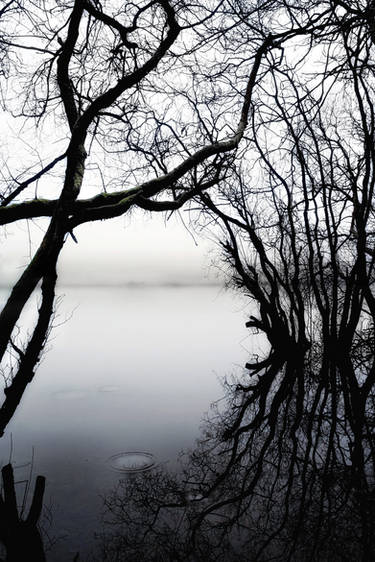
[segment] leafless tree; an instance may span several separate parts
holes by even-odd
[[[233,20],[228,19],[223,2],[210,2],[206,5],[165,0],[128,2],[85,0],[32,2],[9,0],[0,9],[1,105],[4,117],[4,129],[17,128],[22,141],[29,149],[18,154],[20,142],[5,147],[0,178],[0,222],[3,228],[17,221],[37,221],[44,234],[39,247],[15,284],[0,315],[0,356],[5,396],[0,408],[0,435],[4,432],[34,374],[50,330],[55,304],[56,266],[67,237],[76,238],[75,234],[80,224],[120,216],[137,208],[149,211],[174,211],[202,191],[217,185],[225,178],[227,155],[234,152],[244,135],[248,119],[249,103],[265,52],[272,47],[269,38],[260,32],[255,39],[238,83],[231,84],[231,66],[219,48],[211,61],[210,50],[233,26]],[[19,337],[21,311],[39,293],[39,310],[30,336]],[[11,559],[15,533],[22,528],[17,524],[10,541],[6,527],[3,539]],[[218,68],[229,68],[226,76],[219,74]]]
[[[263,54],[261,74],[250,99],[249,126],[233,160],[226,162],[226,177],[215,190],[200,193],[195,199],[200,206],[203,228],[214,225],[228,268],[228,281],[245,292],[254,303],[254,311],[247,324],[251,332],[264,335],[264,357],[253,356],[246,365],[247,374],[231,386],[227,411],[219,417],[188,461],[184,480],[174,487],[180,491],[169,495],[165,484],[166,501],[154,500],[153,518],[144,531],[146,537],[163,532],[162,515],[168,509],[185,510],[185,559],[204,559],[203,546],[207,538],[215,559],[220,559],[273,560],[375,560],[374,526],[375,522],[374,388],[375,378],[374,347],[375,311],[374,288],[374,131],[374,6],[372,2],[295,2],[266,3],[268,9],[258,10],[259,27],[266,30],[274,48]],[[111,499],[108,503],[119,519],[128,520],[135,506]],[[247,3],[236,3],[236,13],[246,21]],[[171,524],[166,533],[179,538],[182,527]],[[189,485],[193,490],[194,502],[185,500]],[[135,497],[145,499],[139,486]],[[118,497],[129,497],[123,489]]]
[[[193,484],[193,501],[187,500],[185,487],[175,485],[170,502],[163,500],[163,509],[188,509],[183,525],[189,539],[169,556],[207,557],[214,539],[227,557],[240,555],[232,534],[235,527],[243,529],[239,539],[248,559],[345,559],[349,542],[357,559],[375,560],[373,532],[374,514],[374,314],[374,126],[373,94],[374,6],[372,1],[217,1],[203,5],[174,0],[128,3],[87,0],[31,2],[11,0],[1,10],[2,105],[14,118],[35,126],[35,138],[50,138],[50,130],[60,126],[56,143],[40,144],[35,161],[31,152],[25,170],[3,168],[0,222],[4,225],[23,220],[49,219],[41,245],[15,285],[0,316],[0,356],[6,364],[8,352],[17,358],[0,413],[0,427],[3,432],[33,373],[49,329],[54,300],[57,262],[65,241],[85,222],[114,218],[138,208],[153,211],[173,211],[188,203],[199,208],[202,225],[219,229],[230,279],[253,299],[256,310],[248,322],[249,329],[264,334],[267,342],[263,357],[248,361],[248,375],[234,386],[227,413],[210,429],[212,434],[192,456],[186,470],[186,480]],[[13,338],[22,311],[41,281],[41,306],[33,335],[22,347]],[[349,534],[333,520],[339,514],[346,519],[352,513]],[[162,507],[156,502],[149,528],[155,531]],[[86,198],[85,178],[99,189]]]
[[[260,331],[266,337],[268,348],[263,358],[255,358],[246,365],[250,375],[236,387],[232,413],[222,437],[231,447],[230,457],[221,478],[246,465],[241,492],[214,503],[204,511],[204,516],[232,501],[240,511],[250,509],[268,466],[274,492],[269,496],[271,503],[277,497],[283,501],[279,524],[262,544],[259,553],[273,551],[271,546],[288,528],[288,538],[281,553],[281,559],[301,559],[301,548],[306,548],[303,559],[354,559],[348,546],[356,548],[355,559],[375,560],[374,527],[374,415],[373,406],[375,374],[374,351],[374,149],[373,6],[367,3],[354,5],[338,2],[311,6],[313,11],[290,11],[298,19],[328,10],[327,24],[317,26],[311,37],[298,40],[298,51],[266,54],[269,70],[252,100],[253,106],[248,148],[240,165],[234,166],[231,180],[215,193],[200,195],[208,214],[219,221],[228,239],[222,246],[232,272],[234,283],[246,291],[256,304],[257,312],[246,323],[250,330]],[[342,529],[337,538],[335,523],[341,516]]]
[[[245,57],[240,57],[239,81],[233,84],[231,53],[225,54],[225,35],[241,23],[227,17],[224,2],[213,2],[205,6],[166,0],[134,3],[85,1],[31,3],[14,0],[7,3],[1,10],[0,50],[4,61],[2,80],[2,104],[10,119],[22,125],[23,141],[29,145],[25,168],[12,169],[4,159],[0,211],[0,223],[5,226],[16,221],[49,218],[40,223],[45,230],[41,244],[13,288],[0,316],[0,355],[5,372],[10,352],[17,365],[6,373],[5,401],[0,410],[0,432],[4,430],[32,377],[49,329],[49,318],[53,311],[57,261],[67,237],[76,238],[74,233],[82,223],[117,217],[138,208],[149,211],[174,211],[199,193],[219,184],[226,175],[226,161],[239,145],[247,126],[250,101],[265,54],[273,44],[261,30]],[[39,318],[30,342],[17,343],[15,335],[20,314],[42,282]],[[98,188],[94,195],[85,181]]]

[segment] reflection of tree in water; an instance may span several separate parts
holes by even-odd
[[[1,189],[0,224],[40,217],[50,218],[39,248],[13,288],[0,316],[0,356],[16,358],[0,412],[0,428],[3,432],[31,379],[47,335],[53,307],[57,260],[67,239],[83,223],[120,216],[136,208],[151,211],[175,211],[189,202],[199,207],[203,228],[218,231],[231,282],[250,297],[257,307],[247,326],[265,336],[270,348],[247,364],[248,374],[228,388],[228,409],[206,426],[207,434],[187,461],[179,478],[157,471],[130,480],[108,499],[108,509],[121,529],[103,537],[103,560],[176,560],[374,560],[374,379],[374,240],[375,132],[373,59],[374,43],[374,5],[372,1],[340,2],[222,2],[205,7],[165,0],[126,5],[78,0],[56,7],[54,2],[28,3],[12,0],[1,9],[0,57],[8,63],[0,77],[18,70],[17,64],[24,64],[30,78],[19,113],[47,128],[55,118],[64,120],[66,141],[52,158],[38,156],[29,169],[10,172]],[[23,348],[14,338],[21,312],[40,283],[42,296],[37,323]],[[100,184],[94,197],[80,198],[86,165],[104,150],[109,158],[100,180],[115,186],[111,193]],[[52,172],[63,162],[58,199],[52,198],[49,186]],[[21,57],[26,32],[35,41],[24,46],[41,57],[36,68],[34,58]],[[47,193],[47,200],[32,190],[37,181]],[[12,113],[14,100],[5,98],[4,103]]]
[[[309,439],[305,422],[296,439],[293,428],[294,419],[292,401],[280,407],[280,420],[275,430],[272,443],[265,447],[268,432],[263,425],[240,436],[227,437],[227,428],[238,423],[238,412],[245,400],[242,390],[228,388],[228,409],[206,424],[204,435],[195,450],[183,457],[180,474],[171,474],[162,468],[125,478],[105,499],[104,530],[99,537],[100,559],[109,561],[136,560],[220,560],[225,561],[244,560],[317,560],[321,561],[370,560],[363,535],[374,520],[371,508],[371,495],[367,495],[354,480],[350,463],[336,457],[327,468],[331,433],[324,423],[315,425],[313,432],[314,447],[319,438],[319,450],[310,455],[316,459],[305,461]],[[249,426],[256,416],[256,409],[252,406],[243,422]],[[364,500],[369,506],[365,521],[362,512]]]
[[[372,536],[366,536],[374,524],[372,484],[373,454],[371,433],[363,435],[363,444],[365,457],[362,479],[358,481],[358,469],[353,462],[353,436],[343,415],[344,404],[337,408],[337,418],[332,420],[330,399],[318,401],[319,380],[311,379],[306,385],[303,409],[297,426],[298,393],[288,392],[279,400],[283,379],[288,373],[282,371],[278,373],[265,405],[267,413],[259,417],[262,395],[250,405],[249,396],[255,392],[244,388],[248,377],[244,376],[242,381],[227,387],[227,408],[206,423],[203,436],[196,449],[184,457],[181,474],[173,475],[161,469],[124,479],[105,501],[105,528],[101,538],[102,560],[281,560],[317,560],[322,561],[371,560],[373,549]],[[372,411],[369,407],[366,423],[371,432]]]
[[[256,305],[256,312],[248,319],[247,328],[265,335],[269,346],[262,358],[253,358],[246,366],[249,373],[228,389],[228,409],[207,427],[208,435],[188,458],[182,477],[175,479],[162,473],[125,483],[107,501],[108,514],[124,525],[119,535],[104,535],[104,548],[108,560],[142,558],[152,560],[306,560],[327,561],[375,559],[374,525],[375,521],[374,344],[375,302],[373,290],[375,257],[374,242],[375,129],[373,72],[368,63],[374,50],[372,32],[363,18],[353,25],[342,27],[339,19],[335,30],[318,25],[308,41],[299,41],[299,57],[269,55],[260,90],[252,95],[249,129],[254,133],[243,158],[227,163],[227,178],[215,192],[200,193],[202,227],[216,226],[232,284],[244,291]],[[325,60],[317,81],[309,71],[322,56]],[[346,2],[339,2],[345,16]]]

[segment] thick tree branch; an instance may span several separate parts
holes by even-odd
[[[70,18],[67,36],[65,42],[63,42],[61,52],[57,60],[57,79],[65,111],[70,128],[72,131],[78,117],[78,112],[74,97],[74,90],[70,79],[69,70],[69,66],[77,40],[78,40],[80,23],[82,18],[84,8],[84,4],[83,0],[75,0],[73,9]]]

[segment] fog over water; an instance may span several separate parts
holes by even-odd
[[[102,501],[99,496],[115,485],[120,476],[107,462],[110,456],[127,451],[146,451],[153,454],[157,462],[174,468],[179,451],[193,446],[203,414],[224,394],[220,381],[224,376],[239,372],[249,356],[250,340],[245,325],[246,314],[244,300],[216,286],[164,286],[155,284],[142,286],[108,287],[60,287],[57,292],[63,296],[58,307],[57,316],[47,352],[0,444],[0,459],[3,465],[11,458],[15,465],[28,464],[34,453],[33,474],[41,473],[47,477],[46,506],[50,505],[53,522],[49,534],[59,539],[48,558],[52,562],[72,561],[72,555],[79,550],[84,555],[92,545],[93,532],[100,530],[99,518]],[[28,476],[30,465],[16,470],[17,479],[22,480]],[[21,496],[24,484],[19,484]]]
[[[185,226],[186,217],[180,218],[174,215],[167,220],[161,215],[150,216],[137,212],[130,219],[121,217],[98,223],[87,223],[74,230],[78,243],[74,242],[71,236],[67,236],[58,264],[59,282],[64,285],[107,285],[116,286],[127,283],[160,284],[175,282],[182,284],[202,284],[216,282],[218,271],[210,266],[212,261],[217,261],[217,246]],[[25,221],[7,226],[6,235],[3,231],[0,236],[0,286],[11,286],[15,283],[41,242],[44,230],[49,224],[44,218],[37,221]]]

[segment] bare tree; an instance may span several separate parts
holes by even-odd
[[[233,85],[230,77],[231,63],[227,75],[219,73],[229,62],[210,60],[211,45],[225,40],[225,32],[240,23],[227,18],[223,2],[203,7],[182,2],[156,1],[124,5],[120,2],[101,3],[90,1],[26,3],[14,0],[5,5],[1,13],[0,48],[7,63],[3,78],[3,107],[23,128],[33,126],[35,138],[41,138],[39,145],[30,147],[25,169],[10,169],[4,161],[0,213],[0,224],[7,225],[16,221],[49,218],[41,244],[15,285],[0,315],[0,355],[6,368],[7,350],[14,355],[19,366],[6,376],[5,401],[0,411],[0,428],[2,433],[31,378],[49,329],[48,315],[52,315],[57,261],[67,236],[76,240],[74,232],[80,224],[120,216],[136,208],[152,211],[174,211],[199,193],[220,183],[225,178],[227,155],[234,152],[243,137],[247,125],[250,100],[265,53],[272,48],[272,41],[261,31],[255,38],[248,57],[239,59],[243,64],[240,83]],[[19,345],[14,336],[20,314],[42,281],[42,303],[34,333],[29,342]],[[97,185],[97,193],[87,198],[81,197],[85,190],[84,179],[88,173],[90,183]],[[50,135],[57,125],[60,131],[52,143]]]
[[[227,163],[226,179],[214,190],[200,193],[196,200],[201,204],[203,229],[215,224],[228,270],[229,283],[243,290],[254,303],[254,312],[247,324],[250,331],[264,336],[264,357],[253,356],[246,365],[247,375],[230,386],[228,408],[209,428],[198,449],[191,454],[183,479],[171,486],[166,476],[159,490],[164,490],[165,502],[156,496],[141,537],[166,534],[184,546],[185,559],[206,559],[205,547],[216,560],[375,560],[374,526],[375,522],[374,390],[375,376],[374,347],[375,312],[374,287],[374,83],[372,57],[374,52],[374,3],[365,2],[274,2],[258,10],[259,26],[267,29],[274,48],[263,55],[262,70],[250,101],[249,126],[234,159]],[[125,489],[108,500],[109,515],[132,526],[132,511],[146,502],[145,482],[135,487],[135,505]],[[184,524],[162,519],[173,507],[183,513]],[[121,537],[130,536],[124,532],[105,544],[119,546],[117,553],[133,552],[129,544],[121,549]],[[236,3],[236,12],[246,20],[246,4]],[[187,501],[187,493],[192,493],[193,501]]]
[[[250,330],[261,331],[269,345],[264,357],[248,361],[248,377],[235,388],[232,409],[223,436],[231,451],[226,468],[212,486],[212,491],[235,471],[243,471],[241,490],[207,507],[198,519],[234,503],[238,513],[249,512],[260,492],[264,494],[264,476],[268,471],[268,511],[272,514],[272,502],[278,497],[278,523],[260,545],[257,556],[276,554],[271,545],[279,541],[277,552],[280,559],[375,560],[374,525],[374,385],[375,381],[374,344],[375,313],[374,288],[374,113],[372,57],[373,53],[373,5],[366,3],[353,5],[339,2],[313,6],[311,11],[289,9],[296,19],[329,9],[327,24],[317,26],[309,38],[298,40],[298,50],[266,55],[269,71],[252,100],[253,106],[248,152],[218,195],[200,194],[211,219],[216,217],[228,238],[222,245],[235,284],[247,292],[258,308],[247,324]]]
[[[345,559],[349,542],[356,558],[375,560],[373,533],[374,515],[374,314],[374,109],[373,90],[374,2],[267,0],[263,3],[223,0],[205,5],[165,0],[125,4],[90,0],[32,3],[12,0],[1,9],[0,49],[3,65],[2,105],[11,115],[45,132],[58,124],[61,130],[54,154],[41,143],[37,158],[23,170],[4,169],[0,221],[4,225],[27,219],[49,218],[42,243],[12,290],[0,317],[0,358],[11,352],[18,360],[0,414],[2,432],[33,375],[47,333],[53,308],[57,261],[65,241],[82,223],[116,217],[137,208],[153,211],[174,211],[189,202],[200,207],[200,218],[219,229],[230,278],[253,299],[257,310],[248,322],[249,329],[263,333],[268,343],[263,356],[247,362],[248,377],[235,384],[226,416],[210,429],[212,435],[193,456],[186,470],[186,480],[193,485],[194,502],[187,501],[185,487],[174,485],[172,501],[154,502],[154,518],[146,523],[154,531],[162,508],[178,509],[193,505],[183,526],[189,538],[169,555],[207,559],[213,537],[228,557],[238,553],[232,540],[235,526],[244,530],[239,539],[248,559]],[[41,280],[42,301],[35,330],[23,349],[13,339],[20,314]],[[334,516],[352,514],[351,536],[334,523]],[[84,198],[86,176],[99,188],[95,194]]]
[[[50,330],[54,310],[57,262],[68,235],[76,241],[75,233],[80,224],[124,215],[136,208],[149,211],[174,211],[200,192],[217,185],[225,176],[227,154],[235,150],[243,137],[248,118],[249,103],[264,54],[271,46],[269,39],[261,33],[255,40],[238,88],[231,85],[228,76],[222,95],[216,90],[221,79],[216,70],[225,62],[214,64],[207,54],[210,48],[233,24],[226,16],[222,2],[212,2],[204,8],[198,4],[163,0],[129,3],[89,0],[30,2],[11,0],[0,8],[1,101],[5,130],[12,123],[28,149],[15,159],[12,145],[5,147],[0,180],[0,223],[4,227],[17,221],[36,220],[45,233],[39,247],[14,286],[0,315],[0,355],[5,397],[0,408],[0,434],[4,432],[34,374]],[[23,547],[31,552],[36,533],[17,519],[11,529],[5,526],[2,538],[10,560],[17,541],[24,541]],[[37,292],[40,303],[35,324],[26,339],[18,338],[20,317],[26,305]],[[234,99],[237,107],[230,108]],[[90,184],[97,188],[93,194]]]

